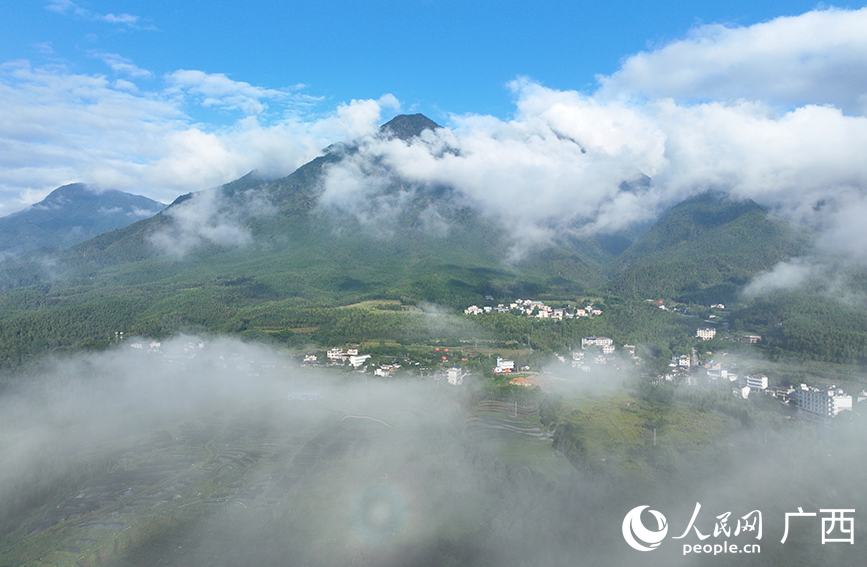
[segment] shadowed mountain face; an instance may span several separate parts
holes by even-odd
[[[47,196],[44,200],[22,211],[0,218],[0,255],[8,257],[24,253],[40,247],[56,247],[65,248],[82,242],[100,234],[127,226],[137,221],[153,216],[165,208],[163,204],[144,197],[115,190],[97,191],[84,184],[78,183],[60,187]]]

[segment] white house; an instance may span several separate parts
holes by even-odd
[[[671,360],[671,366],[672,366],[684,369],[690,369],[690,356],[681,354],[674,354]]]
[[[497,360],[497,365],[494,370],[494,373],[500,374],[503,373],[509,373],[514,372],[515,362],[512,360],[503,359],[498,357]]]
[[[362,365],[365,361],[372,356],[368,354],[358,355],[356,349],[356,354],[351,354],[348,358],[351,365],[356,368]]]
[[[754,375],[747,375],[745,378],[745,385],[753,390],[764,390],[768,388],[768,377],[763,374],[756,374]]]
[[[696,330],[696,337],[700,338],[704,340],[709,340],[714,338],[716,333],[716,329],[712,328],[701,328]]]

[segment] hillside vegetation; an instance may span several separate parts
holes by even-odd
[[[742,304],[741,287],[759,272],[804,251],[805,239],[752,201],[731,201],[710,192],[677,204],[644,232],[585,237],[563,234],[544,247],[531,248],[516,259],[508,231],[469,206],[454,186],[416,186],[392,176],[378,178],[377,193],[367,202],[335,203],[324,199],[324,177],[332,166],[356,155],[357,147],[337,144],[287,177],[268,181],[254,172],[219,188],[182,196],[156,216],[95,237],[61,252],[36,251],[4,263],[0,275],[1,365],[15,366],[46,349],[107,345],[118,332],[158,337],[181,331],[241,333],[291,344],[378,340],[418,343],[439,337],[416,328],[414,315],[399,310],[432,305],[456,313],[470,305],[496,304],[523,297],[574,306],[589,297],[602,298],[611,307],[600,320],[553,324],[498,316],[473,320],[473,328],[492,340],[514,341],[547,352],[569,348],[582,333],[607,334],[625,342],[650,343],[663,354],[702,324],[699,320],[655,312],[642,302],[649,299],[693,305],[693,315],[715,303]],[[773,352],[799,351],[810,357],[838,357],[855,363],[864,357],[864,331],[849,325],[850,318],[829,314],[822,323],[836,349],[804,347],[804,337],[814,332],[817,319],[799,319],[786,302],[770,301],[758,310],[790,321],[782,329],[766,327],[747,309],[734,317],[739,329],[763,331]],[[382,127],[382,135],[407,140],[436,125],[422,115],[399,117]],[[391,301],[391,311],[360,309],[349,315],[336,308],[368,301]]]

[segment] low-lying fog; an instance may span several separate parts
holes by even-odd
[[[642,450],[666,452],[659,466],[646,473],[575,467],[554,449],[530,407],[514,406],[514,422],[503,404],[482,405],[467,387],[418,378],[383,379],[364,374],[302,368],[281,353],[232,340],[179,337],[152,350],[132,348],[129,341],[109,351],[46,360],[33,375],[19,378],[0,397],[0,564],[9,565],[337,566],[342,565],[496,566],[625,565],[864,565],[867,452],[860,418],[828,430],[796,423],[781,429],[743,428],[689,454],[664,444]],[[663,514],[668,531],[658,548],[639,552],[626,543],[624,517],[638,506],[650,506],[639,517],[639,530],[662,531],[650,510]],[[832,525],[827,538],[852,538],[854,542],[822,542],[823,519],[834,509],[854,510],[854,535],[839,531],[851,524]],[[760,510],[763,533],[735,531],[743,515]],[[799,510],[817,515],[791,517],[787,541],[782,543],[785,513]],[[730,552],[732,545],[759,544],[759,554]],[[694,527],[685,532],[698,504]]]

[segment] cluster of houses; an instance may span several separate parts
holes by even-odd
[[[613,339],[606,337],[591,336],[582,338],[582,347],[580,351],[573,351],[571,354],[571,363],[573,368],[576,367],[586,371],[590,371],[589,364],[602,365],[607,364],[616,360],[615,353],[615,347]],[[636,354],[636,347],[633,345],[625,344],[622,349],[634,362],[639,360]],[[566,362],[565,357],[560,357],[561,362]]]
[[[804,420],[827,424],[842,411],[853,409],[853,398],[835,385],[817,387],[801,384],[797,387],[783,387],[771,388],[768,377],[761,373],[747,374],[741,377],[730,369],[723,369],[720,362],[710,361],[704,365],[708,376],[712,380],[730,381],[737,384],[732,393],[746,399],[752,393],[759,393],[772,396],[796,409],[798,417]],[[867,399],[867,392],[858,397],[858,402]]]
[[[127,343],[129,347],[135,349],[146,352],[151,354],[162,353],[161,348],[161,342],[157,341],[150,341],[147,345],[143,342],[134,341],[136,342]]]
[[[372,355],[366,354],[359,354],[358,349],[345,349],[337,347],[328,350],[326,353],[326,357],[333,363],[342,363],[347,361],[355,368],[362,366]]]
[[[335,347],[325,352],[330,365],[341,365],[347,362],[354,368],[362,367],[371,356],[368,354],[359,354],[358,349],[344,349]],[[397,362],[389,364],[381,364],[378,368],[374,369],[374,376],[389,377],[397,370],[402,367]],[[315,354],[306,354],[303,359],[302,366],[319,366],[319,360]]]
[[[602,310],[589,305],[583,308],[553,308],[540,301],[518,299],[508,305],[500,303],[496,307],[490,306],[480,307],[473,305],[464,310],[464,314],[481,315],[491,313],[511,313],[523,316],[557,320],[597,316],[602,315]]]
[[[242,350],[238,352],[219,350],[199,339],[181,341],[176,339],[166,343],[153,340],[129,339],[125,346],[134,353],[138,353],[142,356],[157,358],[169,364],[178,366],[184,369],[192,360],[196,359],[216,370],[231,370],[250,377],[260,376],[261,372],[271,372],[290,369],[292,365],[283,357],[278,355],[262,355],[252,359],[250,352]]]
[[[613,340],[607,337],[590,336],[582,338],[581,351],[572,351],[572,367],[579,367],[586,370],[590,369],[586,366],[590,363],[597,364],[606,364],[613,359],[615,348]],[[588,349],[590,349],[590,356],[588,356]]]

